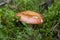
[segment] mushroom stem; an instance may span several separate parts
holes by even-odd
[[[26,28],[28,25],[26,23],[22,22],[21,22]]]
[[[23,22],[22,23],[26,28],[27,26],[29,30],[34,31],[35,27],[34,29],[34,25],[30,24],[27,24]]]

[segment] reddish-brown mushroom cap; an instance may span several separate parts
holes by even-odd
[[[29,24],[39,24],[43,22],[43,20],[41,14],[31,11],[26,11],[18,13],[15,15],[21,18],[18,20]]]

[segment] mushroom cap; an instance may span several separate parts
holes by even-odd
[[[19,20],[20,21],[30,24],[39,24],[43,22],[43,20],[41,14],[37,13],[38,12],[29,11],[26,11],[18,13],[17,12],[16,16],[20,17]]]

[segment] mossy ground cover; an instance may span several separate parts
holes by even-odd
[[[56,24],[59,22],[60,19],[60,0],[55,0],[55,2],[53,3],[53,5],[51,5],[48,9],[48,10],[46,10],[41,8],[39,9],[39,5],[42,2],[42,0],[14,0],[14,4],[12,5],[11,4],[7,4],[0,7],[0,40],[53,40],[53,38],[56,38],[57,39],[57,34],[60,31],[60,25],[58,25],[56,26]],[[14,18],[14,15],[19,12],[21,12],[21,11],[25,11],[25,10],[31,10],[31,11],[40,12],[42,15],[43,16],[44,22],[42,24],[34,25],[33,26],[36,26],[36,28],[35,29],[33,27],[34,31],[33,31],[29,29],[29,26],[32,26],[24,23],[17,22],[17,20]],[[13,6],[15,6],[14,8]],[[42,11],[42,10],[44,10]],[[55,26],[56,26],[56,27]],[[55,28],[54,27],[55,27]]]

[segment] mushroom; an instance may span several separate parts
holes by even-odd
[[[39,24],[43,23],[43,20],[42,15],[36,12],[30,11],[23,11],[25,12],[20,12],[16,14],[16,16],[20,17],[19,20],[19,21],[30,24]]]
[[[33,30],[37,27],[37,24],[39,24],[43,23],[43,20],[42,15],[36,12],[30,11],[23,11],[25,12],[20,12],[15,15],[16,16],[20,17],[19,18],[18,21],[20,21],[22,23],[24,23],[22,24],[28,28],[30,29],[28,30],[35,31]],[[32,29],[33,27],[34,29]],[[26,23],[26,24],[25,25],[25,23]],[[29,25],[26,25],[27,24]],[[32,26],[32,24],[33,24],[33,25]],[[28,26],[30,27],[27,27]]]

